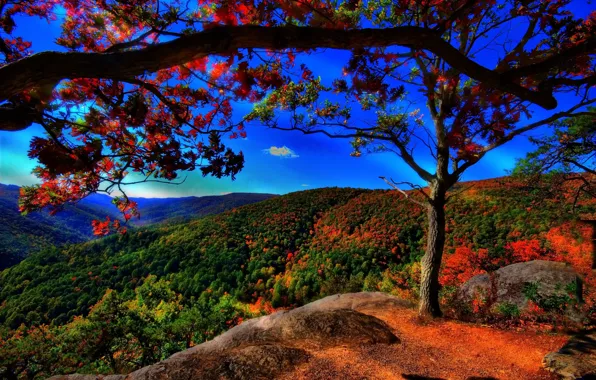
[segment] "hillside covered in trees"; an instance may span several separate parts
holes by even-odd
[[[31,213],[26,216],[21,215],[18,208],[19,186],[0,184],[0,270],[9,267],[19,262],[28,254],[49,246],[83,242],[94,238],[91,225],[92,220],[104,218],[108,215],[113,218],[119,218],[118,211],[115,207],[111,207],[111,198],[103,195],[93,195],[77,204],[64,206],[63,210],[54,216],[45,211]]]
[[[18,208],[19,186],[0,184],[0,270],[7,268],[19,262],[28,254],[50,246],[58,246],[69,243],[81,243],[95,238],[92,227],[92,221],[103,219],[107,216],[113,219],[121,219],[122,215],[112,203],[112,198],[106,195],[94,194],[74,204],[65,205],[57,214],[53,215],[46,211],[32,212],[25,216],[21,216]],[[219,196],[172,198],[142,198],[136,199],[139,205],[139,212],[143,215],[142,219],[132,220],[130,225],[140,225],[176,221],[180,222],[190,218],[219,213],[232,208],[267,199],[275,195],[252,193],[233,193]]]
[[[82,244],[43,250],[0,274],[0,322],[2,326],[3,358],[16,357],[21,359],[0,361],[4,373],[35,373],[42,377],[52,373],[124,373],[164,358],[177,351],[210,339],[246,318],[270,312],[278,308],[294,307],[330,294],[368,290],[379,290],[410,299],[417,298],[421,259],[425,243],[424,213],[421,207],[406,200],[399,192],[342,188],[326,188],[293,193],[180,224],[148,226]],[[574,207],[564,191],[551,198],[530,192],[521,183],[506,178],[462,184],[453,194],[447,208],[447,252],[441,274],[443,304],[448,312],[450,296],[455,288],[476,274],[494,270],[512,263],[540,259],[568,262],[585,276],[584,297],[588,312],[594,314],[593,280],[591,276],[591,227],[578,221],[578,213],[593,213],[596,209],[591,201],[581,201]],[[508,318],[516,313],[499,309],[496,317]],[[477,310],[463,310],[473,315]]]

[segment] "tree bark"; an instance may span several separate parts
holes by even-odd
[[[0,102],[29,88],[48,85],[52,87],[64,79],[83,78],[120,78],[133,77],[179,65],[201,57],[217,54],[229,54],[235,50],[256,48],[278,50],[290,48],[303,49],[329,48],[340,49],[351,49],[363,47],[403,46],[427,50],[440,57],[457,70],[493,88],[512,94],[548,109],[555,109],[558,103],[551,93],[531,90],[516,83],[516,77],[505,72],[501,73],[489,69],[470,59],[442,38],[440,34],[430,29],[406,26],[381,29],[356,29],[350,30],[292,26],[270,27],[245,25],[241,26],[220,26],[180,37],[171,41],[160,43],[136,50],[98,53],[86,52],[42,52],[8,64],[0,68]],[[587,43],[567,54],[561,53],[565,58],[592,51],[593,46]],[[509,80],[503,80],[504,75],[508,75]]]
[[[428,214],[428,226],[426,251],[421,261],[422,266],[421,273],[419,311],[419,315],[424,316],[438,317],[442,316],[439,301],[439,276],[445,240],[445,212],[444,208],[446,203],[446,190],[444,186],[437,184],[432,188],[431,197],[427,210]]]

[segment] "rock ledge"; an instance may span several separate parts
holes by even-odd
[[[169,358],[153,365],[142,368],[126,376],[122,375],[101,376],[95,375],[81,375],[53,376],[51,380],[128,380],[187,379],[191,378],[204,379],[245,379],[272,378],[309,360],[310,355],[303,347],[324,347],[330,345],[393,344],[400,342],[385,322],[373,316],[365,314],[357,310],[390,306],[406,306],[406,302],[395,297],[379,292],[369,293],[365,292],[331,296],[290,311],[282,311],[266,316],[249,320],[210,341],[173,355]]]

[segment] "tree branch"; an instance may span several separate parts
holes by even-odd
[[[508,72],[506,81],[501,74],[490,70],[471,60],[442,38],[434,31],[424,28],[408,26],[382,29],[364,29],[346,30],[296,26],[268,27],[246,25],[242,26],[219,26],[140,49],[108,53],[58,52],[42,52],[0,67],[0,102],[33,87],[44,85],[56,86],[62,79],[132,77],[176,66],[204,56],[229,53],[239,49],[263,48],[272,50],[331,48],[347,50],[362,47],[402,46],[428,50],[444,59],[447,63],[464,74],[491,87],[514,95],[548,109],[556,108],[557,103],[552,94],[533,91],[513,82],[510,78],[517,78],[523,74]],[[570,50],[564,54],[564,63],[573,53],[584,54],[586,48]],[[532,70],[528,75],[537,72]]]
[[[462,173],[480,160],[485,154],[498,147],[510,141],[514,138],[524,133],[544,125],[552,123],[564,117],[575,117],[585,115],[596,115],[592,112],[573,112],[578,109],[585,106],[596,102],[596,98],[582,102],[566,111],[556,113],[547,118],[530,124],[524,127],[514,130],[504,137],[495,142],[484,147],[481,152],[475,160],[467,161],[451,174],[452,177],[457,180]]]
[[[530,75],[534,75],[538,73],[547,73],[552,69],[556,67],[564,67],[570,59],[596,51],[596,37],[592,37],[586,41],[573,47],[567,49],[557,54],[552,55],[545,59],[539,62],[509,70],[502,74],[502,80],[513,80],[517,78],[525,77]]]
[[[471,9],[478,1],[476,0],[469,0],[457,9],[446,19],[442,21],[434,28],[438,33],[443,34],[449,28],[451,23],[455,22],[458,18]]]
[[[33,123],[41,117],[41,113],[34,108],[28,105],[22,105],[12,106],[8,104],[0,105],[0,131],[20,131],[28,128]]]
[[[426,209],[427,205],[413,198],[407,193],[403,190],[398,187],[392,179],[391,180],[391,181],[387,180],[384,176],[379,176],[380,180],[381,179],[394,189],[398,191],[404,195],[406,199]],[[426,197],[428,200],[428,195],[422,192]]]

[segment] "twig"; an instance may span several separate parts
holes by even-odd
[[[428,206],[424,203],[417,200],[413,198],[407,193],[403,190],[398,187],[393,180],[389,181],[384,176],[380,176],[378,177],[387,183],[387,184],[404,195],[406,199],[422,207]]]

